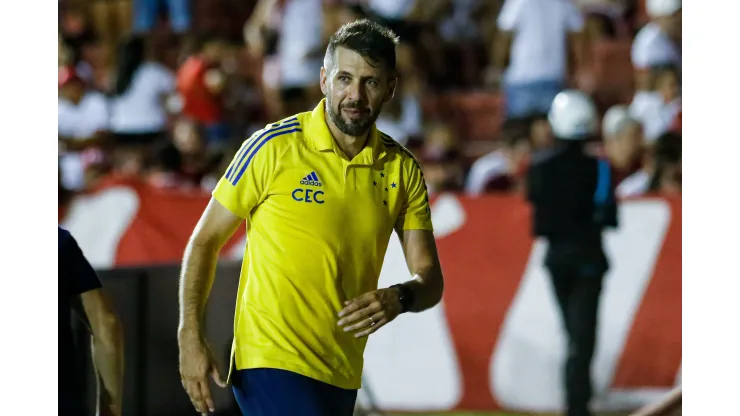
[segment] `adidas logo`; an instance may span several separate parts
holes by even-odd
[[[313,172],[301,179],[300,184],[304,185],[321,187],[322,185],[315,171]]]

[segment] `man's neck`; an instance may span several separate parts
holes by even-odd
[[[325,120],[330,131],[335,141],[339,147],[350,160],[352,160],[363,149],[367,142],[370,133],[368,132],[361,136],[353,136],[347,135],[341,132],[331,119],[328,114],[325,114]]]

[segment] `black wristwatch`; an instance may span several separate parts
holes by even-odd
[[[391,288],[398,288],[399,292],[399,300],[402,306],[401,314],[410,311],[412,306],[414,302],[414,294],[412,290],[408,287],[402,284],[396,284],[391,286]]]

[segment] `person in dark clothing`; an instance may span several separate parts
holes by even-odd
[[[606,227],[617,227],[617,207],[610,167],[607,162],[590,155],[585,151],[586,143],[597,135],[597,112],[590,99],[579,91],[564,91],[556,96],[548,117],[556,140],[553,146],[534,155],[527,175],[527,195],[533,207],[533,234],[545,238],[549,243],[545,263],[549,272],[568,339],[567,356],[565,367],[567,416],[591,416],[588,405],[592,395],[590,367],[595,347],[597,324],[597,314],[603,279],[609,267],[603,247],[602,234]]]
[[[100,281],[75,240],[67,230],[58,227],[58,248],[59,296],[58,300],[59,372],[59,415],[78,416],[89,414],[84,398],[85,385],[82,362],[83,358],[77,353],[72,327],[72,317],[73,311],[81,318],[89,328],[93,336],[92,343],[93,359],[98,377],[102,384],[98,391],[97,406],[101,414],[121,416],[123,377],[123,336],[120,322],[112,308],[110,302],[102,291]]]

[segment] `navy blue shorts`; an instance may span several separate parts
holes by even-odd
[[[232,387],[236,400],[241,411],[245,416],[352,416],[357,395],[357,390],[347,390],[295,373],[278,369],[261,368],[235,371],[232,375]]]

